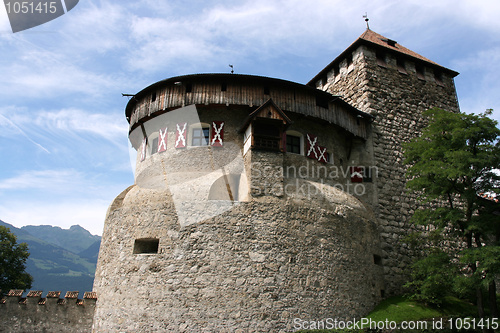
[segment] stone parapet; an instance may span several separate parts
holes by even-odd
[[[60,298],[61,291],[50,291],[42,298],[43,292],[36,290],[31,290],[27,292],[26,297],[22,296],[26,293],[22,290],[10,290],[3,299],[0,300],[0,332],[7,332],[11,333],[22,332],[71,332],[84,333],[91,332],[94,313],[97,297],[95,292],[85,292],[82,299],[78,298],[80,292],[76,291],[67,292],[64,298]]]

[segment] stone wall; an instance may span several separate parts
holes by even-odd
[[[0,299],[0,332],[7,332],[11,333],[22,332],[64,332],[87,333],[91,333],[96,300],[96,293],[92,292],[85,292],[82,300],[78,298],[78,292],[70,292],[66,293],[65,298],[60,298],[60,292],[49,292],[46,297],[42,298],[42,291],[30,291],[26,297],[22,297],[24,291],[20,290],[11,290],[4,299]]]
[[[379,177],[375,181],[377,192],[374,208],[381,228],[383,259],[389,295],[400,292],[403,271],[412,256],[403,240],[412,227],[409,220],[417,206],[414,195],[407,193],[406,186],[402,144],[419,135],[426,122],[422,112],[435,106],[456,113],[459,109],[453,78],[443,73],[442,81],[438,82],[433,74],[433,65],[425,66],[425,77],[417,76],[415,62],[405,61],[405,74],[398,70],[396,54],[386,54],[385,64],[378,61],[374,50],[363,44],[353,52],[352,63],[348,67],[346,61],[341,62],[339,75],[333,76],[334,72],[329,73],[327,81],[321,88],[340,95],[355,107],[376,117],[373,123],[369,141],[373,142],[373,148],[375,165],[379,171]]]
[[[132,187],[125,195],[122,206],[117,207],[108,215],[95,288],[100,295],[95,320],[95,329],[100,332],[127,330],[135,331],[216,332],[283,332],[292,330],[293,319],[316,320],[323,318],[352,318],[367,314],[380,299],[380,291],[383,287],[382,268],[374,262],[374,255],[380,254],[377,228],[369,211],[360,202],[331,190],[336,202],[327,197],[281,199],[266,196],[236,205],[230,210],[216,217],[184,227],[178,225],[169,192]],[[133,254],[134,238],[159,238],[158,254]]]
[[[381,300],[384,289],[383,268],[380,264],[379,232],[373,212],[366,203],[371,197],[367,194],[358,198],[336,188],[332,182],[350,183],[350,176],[320,176],[311,172],[319,167],[341,166],[340,159],[344,158],[344,168],[348,166],[347,155],[362,157],[370,149],[364,140],[351,143],[338,126],[303,117],[295,119],[293,130],[303,133],[313,132],[336,158],[333,163],[323,164],[302,155],[253,149],[243,156],[243,134],[238,132],[246,117],[231,106],[199,109],[200,121],[223,120],[226,127],[224,147],[191,147],[176,149],[172,147],[173,135],[169,139],[169,147],[165,153],[151,155],[143,161],[138,160],[137,182],[118,196],[108,210],[97,267],[94,289],[99,295],[94,324],[97,332],[117,331],[228,332],[285,332],[293,330],[293,318],[308,320],[359,318],[367,313]],[[219,167],[228,176],[240,173],[239,192],[243,191],[241,184],[247,183],[245,200],[210,200],[212,188],[218,180]],[[307,169],[305,174],[285,173],[288,166]]]

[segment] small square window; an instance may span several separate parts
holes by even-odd
[[[133,255],[134,254],[154,254],[158,253],[159,245],[159,239],[149,238],[146,238],[142,239],[136,239],[134,243]]]
[[[329,101],[328,99],[321,96],[316,96],[316,105],[323,108],[328,109],[329,107]]]
[[[291,135],[286,135],[286,151],[289,152],[299,154],[301,153],[301,142],[300,137]]]
[[[202,128],[194,128],[192,132],[192,146],[207,146],[209,141],[209,127],[204,127]]]

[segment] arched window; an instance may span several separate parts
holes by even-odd
[[[210,141],[210,125],[205,123],[199,123],[197,124],[193,124],[190,128],[190,140],[191,146],[208,146]]]
[[[290,131],[286,131],[286,152],[298,154],[304,154],[304,142],[303,135],[299,132],[291,130]]]

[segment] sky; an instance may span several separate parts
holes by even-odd
[[[134,94],[153,83],[173,76],[197,73],[230,73],[232,63],[235,73],[269,76],[305,84],[364,32],[366,25],[363,15],[368,14],[371,29],[444,66],[460,73],[455,80],[461,111],[468,113],[479,113],[491,108],[495,119],[500,121],[500,0],[282,0],[203,1],[155,0],[80,0],[77,6],[59,18],[28,30],[12,33],[5,6],[0,5],[0,219],[15,226],[50,224],[66,228],[78,224],[95,234],[101,235],[107,208],[116,196],[134,182],[127,137],[129,127],[123,112],[128,101],[121,93]]]

